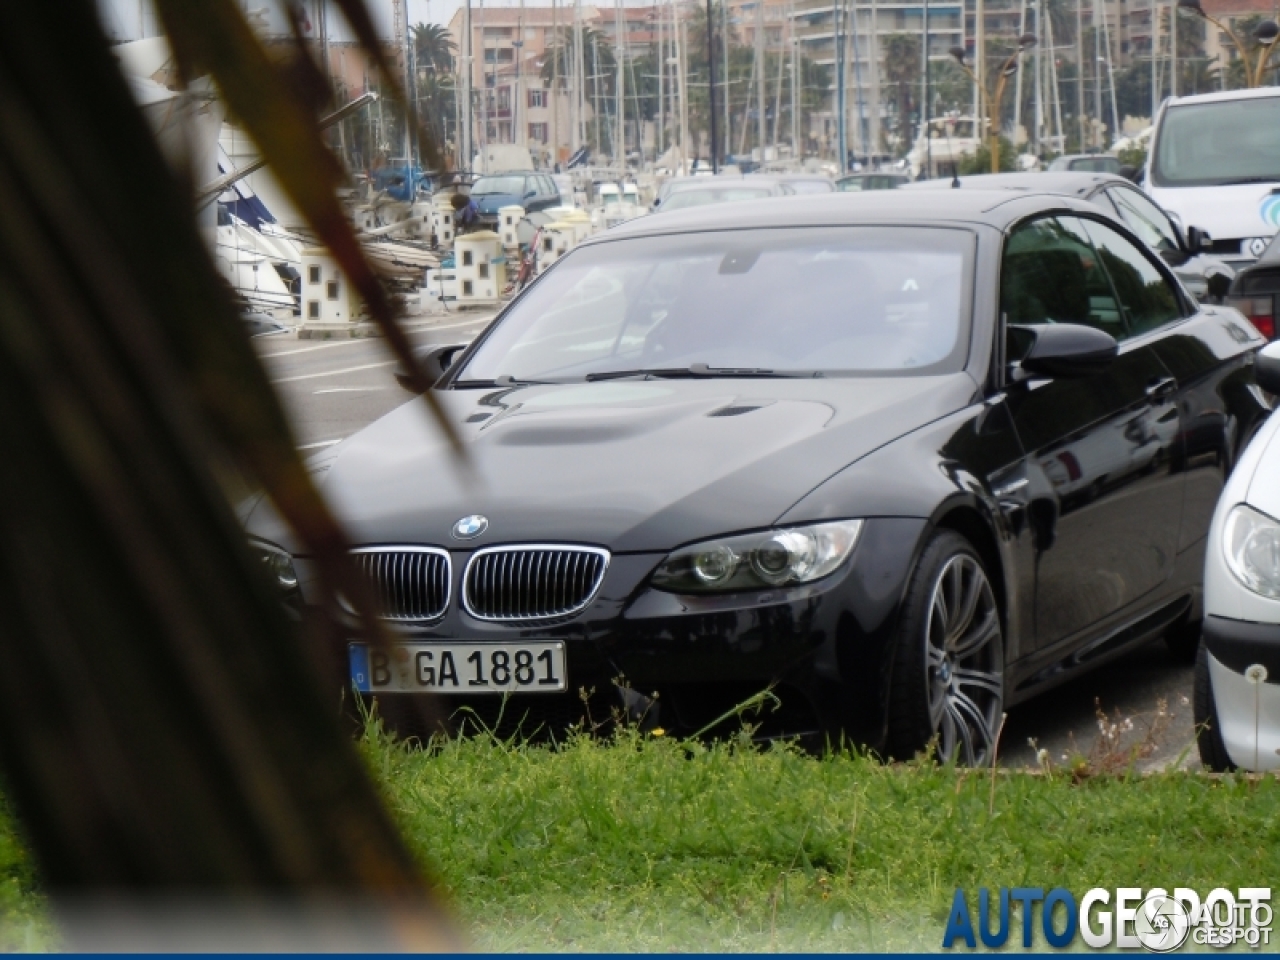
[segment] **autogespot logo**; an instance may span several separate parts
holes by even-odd
[[[1259,212],[1262,220],[1273,227],[1280,228],[1280,191],[1273,191],[1262,199]]]
[[[457,520],[452,529],[452,537],[461,540],[468,540],[473,539],[483,533],[488,527],[488,519],[481,515],[470,515]]]
[[[1000,888],[994,898],[987,887],[978,888],[976,926],[964,890],[956,889],[942,945],[945,950],[960,942],[973,949],[980,943],[994,950],[1005,946],[1011,934],[1013,904],[1021,904],[1021,938],[1024,949],[1033,946],[1037,912],[1044,942],[1056,949],[1070,948],[1078,936],[1089,948],[1145,949],[1159,954],[1174,951],[1190,941],[1198,946],[1225,947],[1241,944],[1256,948],[1269,945],[1272,921],[1271,888],[1245,887],[1233,892],[1224,888],[1213,889],[1203,900],[1195,890],[1175,887],[1172,893],[1162,888],[1091,889],[1079,900],[1067,889]],[[997,916],[992,921],[993,905]]]

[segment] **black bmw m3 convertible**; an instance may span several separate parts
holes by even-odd
[[[389,651],[356,643],[355,617],[338,630],[344,677],[394,710],[429,692],[454,708],[554,722],[582,712],[586,690],[672,732],[694,732],[752,693],[769,688],[782,705],[762,718],[760,734],[845,737],[888,756],[907,756],[935,741],[939,754],[972,764],[987,758],[1006,708],[1163,633],[1183,656],[1196,644],[1204,545],[1216,497],[1236,456],[1270,408],[1251,375],[1260,336],[1233,308],[1198,306],[1158,257],[1095,206],[1071,198],[972,190],[779,198],[636,219],[577,247],[521,295],[468,348],[436,349],[428,359],[444,372],[434,391],[467,448],[470,469],[459,471],[445,437],[411,402],[326,453],[314,463],[329,501],[359,545],[355,560],[370,580],[398,644]],[[300,605],[316,604],[315,570],[265,504],[247,518],[253,542]]]

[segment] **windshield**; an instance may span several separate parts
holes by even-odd
[[[1151,169],[1152,184],[1165,187],[1218,185],[1241,181],[1252,182],[1280,181],[1280,96],[1235,100],[1170,107],[1162,120]]]
[[[773,195],[773,191],[767,187],[734,187],[736,188],[706,189],[691,189],[674,192],[662,203],[661,210],[681,209],[712,204],[766,198]]]
[[[1110,173],[1118,173],[1121,167],[1118,158],[1104,155],[1071,159],[1069,163],[1069,169],[1073,171],[1080,171]]]
[[[567,255],[508,310],[457,376],[458,381],[532,380],[570,381],[613,371],[669,370],[696,366],[788,374],[901,374],[951,372],[961,368],[965,355],[973,238],[967,230],[936,228],[843,227],[835,228],[749,230],[628,239],[585,246]]]
[[[813,180],[789,180],[788,184],[795,194],[806,194],[827,193],[834,192],[835,188],[832,182],[827,180]]]
[[[524,191],[525,178],[521,176],[501,176],[499,177],[483,177],[477,180],[471,190],[472,195],[486,195],[499,194],[522,195]]]

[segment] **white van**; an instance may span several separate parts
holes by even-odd
[[[1195,227],[1210,234],[1213,253],[1237,269],[1255,260],[1280,228],[1280,87],[1269,87],[1167,99],[1158,114],[1145,170],[1145,189],[1157,204],[1180,220],[1184,229]]]

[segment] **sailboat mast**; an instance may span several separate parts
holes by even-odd
[[[851,16],[852,28],[850,32],[852,48],[855,92],[855,108],[857,120],[855,127],[858,154],[866,154],[866,130],[865,107],[861,74],[861,57],[859,41],[857,0],[851,0]]]
[[[1086,148],[1087,138],[1084,92],[1083,16],[1082,11],[1084,0],[1076,0],[1076,61],[1077,123],[1079,134],[1079,147],[1082,152]]]
[[[847,172],[847,155],[845,93],[843,25],[842,21],[843,9],[843,0],[833,0],[837,88],[837,111],[838,156],[837,165],[842,175]]]
[[[874,157],[882,152],[881,81],[881,49],[878,25],[878,0],[871,0],[870,11],[869,65],[871,82],[870,133],[869,154]]]
[[[471,9],[471,0],[466,0],[465,15],[465,53],[462,59],[464,68],[463,75],[463,135],[461,139],[461,155],[459,159],[459,169],[470,170],[474,162],[473,133],[474,109],[472,91],[474,65],[473,46],[473,31]]]
[[[931,146],[930,116],[931,108],[929,92],[930,82],[929,53],[929,0],[924,0],[922,12],[922,65],[922,96],[920,108],[920,135],[924,137],[926,148],[926,158],[924,180],[933,177]]]
[[[526,102],[522,72],[522,62],[525,33],[524,0],[520,0],[517,22],[517,37],[513,44],[513,55],[515,70],[515,80],[511,110],[513,143],[527,146],[526,133],[526,124],[523,114]]]
[[[1042,0],[1031,0],[1035,18],[1035,32],[1037,43],[1033,53],[1035,74],[1034,87],[1034,128],[1032,137],[1035,156],[1042,156],[1041,138],[1044,127],[1044,117],[1043,104],[1044,90],[1043,61],[1041,52],[1045,43],[1042,20]]]
[[[791,145],[793,158],[800,159],[803,153],[798,139],[797,52],[797,40],[795,34],[795,19],[794,0],[789,1],[788,21],[790,61],[790,103]]]
[[[757,83],[757,140],[760,152],[759,161],[762,165],[766,158],[765,78],[764,49],[764,0],[756,0],[755,60],[756,64],[755,70]]]
[[[732,122],[730,73],[729,66],[729,26],[727,6],[726,0],[721,0],[720,6],[722,63],[723,67],[722,73],[724,85],[724,132],[723,139],[726,162],[732,139]]]
[[[1057,144],[1056,148],[1064,152],[1066,148],[1065,131],[1062,115],[1062,109],[1061,92],[1057,67],[1057,61],[1052,19],[1052,15],[1045,17],[1045,28],[1047,32],[1051,51],[1054,51],[1048,59],[1051,85],[1051,92],[1054,108],[1055,127],[1057,132]]]
[[[666,106],[665,95],[666,55],[664,45],[663,9],[660,4],[657,9],[657,48],[658,88],[657,133],[656,157],[660,157],[665,151],[665,112]]]
[[[551,0],[552,16],[552,35],[554,45],[551,50],[552,62],[551,107],[551,132],[553,168],[559,163],[559,81],[559,69],[561,58],[565,52],[563,41],[564,39],[559,30],[558,11],[558,0]]]
[[[772,136],[771,141],[774,149],[775,157],[779,155],[779,142],[781,134],[780,127],[782,111],[782,94],[784,78],[786,71],[786,60],[780,48],[777,57],[777,80],[775,88],[775,93],[773,113]]]
[[[681,160],[683,164],[689,158],[689,123],[688,100],[687,19],[682,15],[678,22],[677,45],[677,70],[680,111],[680,132]],[[673,5],[673,12],[677,9]]]
[[[709,131],[709,150],[713,174],[718,173],[717,132],[716,66],[715,61],[715,27],[714,14],[711,0],[706,1],[706,11],[707,50],[709,77],[709,107],[708,111]]]
[[[1023,90],[1022,84],[1023,72],[1020,68],[1015,75],[1013,136],[1015,152],[1018,148],[1017,140],[1022,121],[1022,112]],[[1019,33],[1020,37],[1027,33],[1027,0],[1021,0]]]
[[[615,110],[614,161],[615,165],[625,165],[625,75],[624,64],[626,60],[626,39],[621,9],[621,0],[615,0],[614,12],[615,22],[615,66],[616,70],[615,87]]]
[[[574,152],[585,145],[586,138],[585,129],[585,57],[581,0],[575,0],[573,28],[573,62],[572,71],[574,95],[573,99],[575,112],[574,127]]]
[[[1103,24],[1106,65],[1109,83],[1112,114],[1112,134],[1111,139],[1113,143],[1120,135],[1120,129],[1121,121],[1119,117],[1115,83],[1113,51],[1110,36],[1108,19],[1104,10],[1104,17]]]

